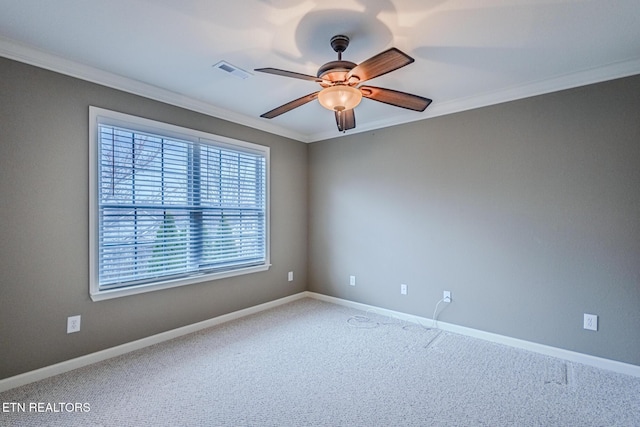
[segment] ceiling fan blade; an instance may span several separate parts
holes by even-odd
[[[347,74],[346,78],[347,82],[351,77],[356,77],[361,82],[372,79],[390,72],[412,63],[414,59],[396,48],[391,48],[366,60],[355,67]]]
[[[278,107],[270,111],[265,113],[260,116],[261,117],[269,119],[276,117],[293,109],[303,105],[317,98],[319,92],[314,92],[285,104]]]
[[[348,109],[350,110],[336,111],[335,112],[336,123],[339,131],[344,132],[347,130],[352,129],[356,127],[355,120],[355,116],[354,109]]]
[[[370,99],[391,105],[399,107],[422,112],[429,106],[432,100],[427,98],[394,90],[370,86],[361,86],[360,89],[363,96]]]
[[[272,74],[286,77],[290,77],[305,80],[317,82],[319,83],[324,81],[323,79],[309,75],[279,69],[273,68],[262,68],[258,69],[254,69],[254,71]]]

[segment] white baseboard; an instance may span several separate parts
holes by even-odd
[[[437,328],[443,330],[521,349],[565,360],[636,377],[640,377],[640,366],[630,364],[545,345],[479,330],[439,321],[437,321]],[[376,313],[431,327],[433,327],[433,320],[426,318],[364,304],[311,292],[306,292],[306,296],[320,300],[366,311],[375,311]]]
[[[305,292],[300,293],[220,316],[200,322],[175,329],[86,355],[4,379],[0,380],[0,392],[24,385],[63,373],[124,354],[133,351],[182,336],[191,333],[234,320],[269,309],[310,296]]]
[[[307,297],[365,311],[371,311],[426,326],[433,327],[433,320],[426,318],[333,297],[311,292],[305,291],[300,293],[189,325],[86,355],[4,379],[0,380],[0,392],[24,385],[118,356],[191,333],[250,315]],[[565,360],[633,376],[640,377],[640,366],[634,365],[575,352],[513,338],[444,322],[438,321],[436,325],[439,329],[510,346]]]

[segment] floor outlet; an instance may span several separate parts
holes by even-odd
[[[449,291],[443,291],[443,302],[448,303],[452,302],[451,301],[451,292]]]
[[[77,316],[72,316],[68,317],[67,324],[67,333],[73,333],[78,332],[80,331],[81,317],[80,315],[75,315]]]
[[[403,295],[407,295],[408,292],[408,288],[406,284],[401,284],[400,289],[400,293]]]
[[[350,277],[349,285],[352,286],[356,286],[356,277],[352,275]]]

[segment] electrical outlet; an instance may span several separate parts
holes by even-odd
[[[400,293],[403,295],[407,295],[408,291],[408,286],[405,284],[401,284],[400,287]]]
[[[449,291],[443,291],[443,302],[448,303],[452,302],[451,301],[451,292]]]
[[[583,328],[589,330],[597,331],[598,329],[598,316],[594,314],[589,314],[585,313],[584,315],[584,319]]]
[[[356,277],[353,275],[351,275],[350,278],[349,285],[352,286],[356,286]]]
[[[288,274],[288,280],[289,282],[293,281],[293,271],[289,271]]]
[[[77,316],[72,316],[68,317],[67,324],[67,334],[72,333],[79,332],[80,330],[81,320],[81,316],[79,315],[75,315]]]

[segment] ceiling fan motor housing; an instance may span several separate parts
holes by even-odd
[[[345,81],[347,73],[352,69],[358,65],[354,63],[349,61],[337,60],[339,61],[333,61],[326,63],[319,68],[317,73],[317,77],[336,83]],[[331,86],[326,83],[319,83],[325,87]]]

